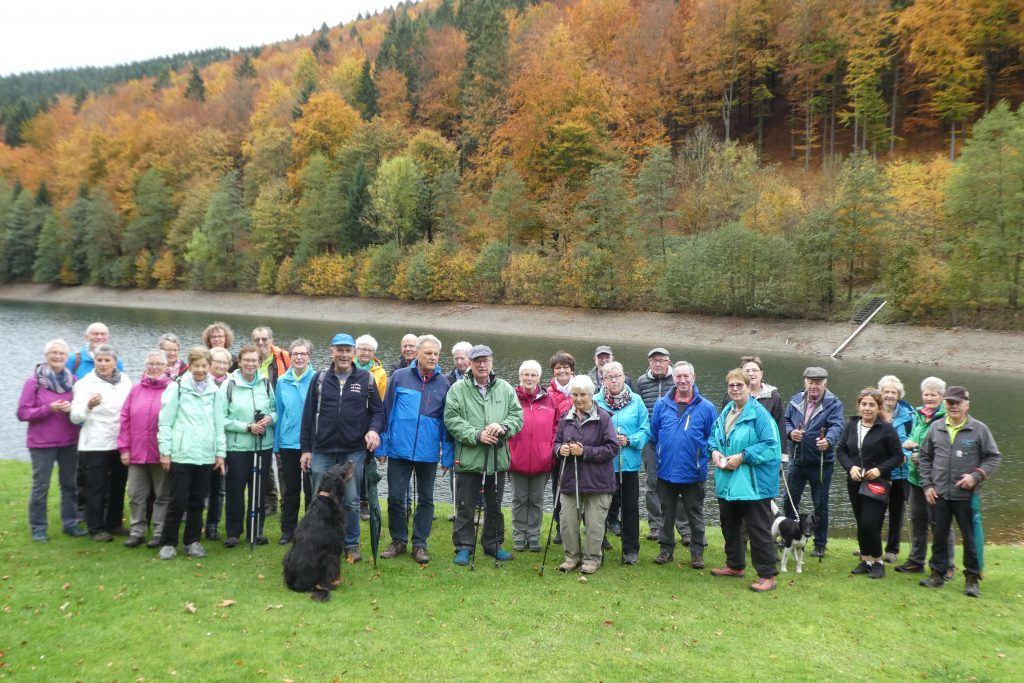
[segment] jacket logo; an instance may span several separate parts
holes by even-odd
[[[361,384],[357,383],[351,383],[350,388],[351,392],[355,393],[359,393],[361,392],[362,388]]]

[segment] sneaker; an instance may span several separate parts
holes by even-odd
[[[867,562],[862,560],[850,573],[852,575],[866,575],[870,573],[871,567]]]
[[[761,593],[770,591],[776,589],[776,580],[774,576],[770,577],[762,577],[753,582],[750,587],[752,591]]]
[[[568,572],[575,571],[579,567],[579,563],[571,560],[566,560],[557,567],[560,572]]]
[[[638,562],[638,552],[626,552],[623,558],[623,563],[627,565],[636,565]]]
[[[673,561],[673,552],[671,551],[662,550],[656,558],[653,559],[654,563],[661,565]]]
[[[718,577],[729,577],[740,578],[745,575],[745,571],[741,569],[735,569],[728,567],[722,567],[718,568],[714,568],[710,570],[710,575]]]
[[[556,533],[553,539],[552,538],[552,543],[556,544],[557,545],[562,545],[563,542],[561,537],[560,532],[556,532]]]
[[[578,571],[582,574],[590,575],[595,573],[598,569],[600,565],[595,562],[583,562]]]
[[[883,562],[877,561],[872,563],[870,567],[869,576],[872,579],[881,579],[885,577],[886,572],[885,567]]]
[[[493,557],[498,561],[504,562],[505,561],[509,561],[514,559],[514,555],[506,550],[498,546],[498,549],[494,552],[485,551],[486,555]]]
[[[467,566],[470,561],[470,553],[469,549],[463,548],[457,550],[453,562],[453,564],[460,566]]]
[[[141,546],[145,541],[144,537],[140,536],[131,536],[122,544],[127,548],[135,548]]]
[[[884,554],[883,559],[884,563],[893,564],[897,561],[897,554],[892,552],[888,552]]]
[[[431,558],[425,546],[414,546],[412,553],[412,557],[418,564],[425,565],[429,563]]]
[[[31,537],[34,542],[46,543],[50,540],[47,534],[44,530],[39,530],[31,532]]]
[[[175,546],[166,545],[161,548],[158,555],[158,559],[165,560],[170,560],[176,557],[177,554]]]
[[[826,552],[824,547],[816,547],[811,551],[810,556],[816,558],[822,558],[825,556]]]
[[[185,549],[185,553],[191,557],[200,558],[205,557],[207,554],[203,546],[197,541],[188,545]]]
[[[942,588],[945,584],[943,573],[933,569],[929,577],[920,581],[919,580],[919,585],[931,588]]]
[[[208,540],[213,541],[219,540],[219,534],[218,530],[216,526],[207,526],[205,531],[205,535]]]
[[[690,566],[694,569],[701,570],[705,568],[705,563],[702,555],[692,555],[691,557]]]
[[[154,535],[146,544],[147,548],[154,549],[162,546],[160,537]]]
[[[655,541],[659,540],[660,534],[660,529],[651,529],[646,536],[646,540]]]
[[[284,532],[278,542],[279,545],[287,545],[292,543],[294,535],[292,532]]]
[[[358,547],[354,546],[346,549],[346,562],[349,564],[354,564],[362,561],[363,557]]]
[[[239,544],[239,537],[228,537],[223,544],[225,548],[236,548]]]
[[[965,595],[976,598],[980,597],[980,577],[976,574],[967,572],[966,575]]]
[[[620,522],[616,520],[609,520],[607,524],[608,530],[612,532],[616,536],[621,536],[622,531]]]
[[[602,541],[602,550],[606,551],[612,549],[612,546],[608,540],[605,536]]]
[[[362,501],[360,504],[360,519],[364,521],[368,521],[370,517],[369,506],[368,501]]]
[[[101,531],[97,533],[92,535],[92,540],[96,542],[109,542],[113,540],[113,535],[110,533],[105,531]]]
[[[386,550],[381,553],[380,557],[383,559],[392,559],[400,555],[405,553],[407,548],[406,544],[400,541],[393,541]],[[468,556],[468,550],[467,552],[467,558]]]
[[[63,528],[63,533],[69,536],[76,538],[87,536],[88,532],[84,529],[77,525],[72,526],[68,526]]]
[[[921,565],[908,560],[902,564],[895,567],[895,571],[901,573],[924,573],[926,569]]]

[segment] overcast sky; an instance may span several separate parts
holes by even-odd
[[[308,34],[325,22],[331,27],[352,20],[359,14],[394,6],[399,0],[291,0],[271,2],[266,0],[175,0],[171,2],[155,2],[149,0],[19,0],[5,4],[0,21],[0,75],[81,66],[105,66],[215,47],[238,48],[290,39],[297,34]]]

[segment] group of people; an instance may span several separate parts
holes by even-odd
[[[777,566],[772,504],[781,494],[786,516],[795,519],[807,486],[816,520],[811,555],[824,558],[828,539],[829,488],[836,458],[847,473],[849,499],[857,522],[858,562],[851,573],[883,578],[886,563],[896,563],[906,501],[910,502],[911,550],[898,572],[924,573],[929,530],[933,536],[930,574],[921,585],[939,588],[952,577],[954,517],[963,537],[967,595],[978,596],[982,572],[980,487],[1001,461],[989,428],[969,415],[969,392],[931,376],[921,383],[922,406],[913,409],[898,378],[889,374],[856,395],[856,416],[844,420],[843,404],[828,388],[828,371],[812,366],[803,371],[804,388],[785,403],[756,356],[746,356],[726,376],[727,395],[718,403],[700,394],[693,363],[675,362],[664,347],[650,349],[647,370],[634,381],[605,344],[596,348],[591,372],[578,374],[574,356],[559,350],[548,362],[553,377],[545,385],[539,361],[523,361],[516,386],[494,375],[494,352],[486,345],[460,342],[452,347],[452,371],[441,371],[442,342],[431,334],[404,336],[400,363],[385,371],[373,337],[339,333],[330,340],[331,365],[318,371],[311,366],[312,342],[297,338],[286,351],[275,345],[271,328],[257,326],[249,343],[232,354],[233,332],[224,322],[212,323],[183,360],[177,337],[163,334],[137,384],[128,379],[103,323],[90,324],[83,347],[73,353],[62,340],[50,341],[22,393],[17,416],[26,422],[34,472],[28,519],[34,541],[48,541],[46,503],[52,468],[58,464],[63,532],[105,543],[120,533],[130,549],[145,543],[166,560],[175,557],[180,539],[188,556],[205,556],[200,537],[218,541],[222,506],[226,547],[264,543],[268,484],[281,474],[281,544],[291,543],[303,498],[307,504],[328,467],[351,460],[354,474],[346,488],[346,561],[360,562],[360,519],[368,475],[386,464],[389,544],[380,557],[391,560],[409,552],[417,563],[428,564],[437,472],[452,477],[454,564],[473,563],[477,547],[499,562],[542,549],[540,524],[549,480],[555,505],[553,540],[565,550],[559,570],[593,574],[603,563],[608,531],[622,537],[622,564],[637,564],[640,550],[640,472],[645,472],[648,539],[659,543],[655,564],[673,562],[678,536],[694,569],[705,569],[705,488],[712,471],[725,547],[726,565],[711,569],[712,576],[745,577],[748,539],[757,593],[775,589]],[[508,550],[501,502],[508,475],[512,491],[512,552]],[[126,486],[130,523],[122,525]],[[890,529],[883,547],[885,513]]]

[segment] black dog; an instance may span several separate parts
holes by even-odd
[[[294,536],[293,544],[283,558],[283,574],[286,585],[295,592],[311,592],[311,599],[321,602],[329,600],[331,591],[342,582],[340,565],[345,533],[346,512],[343,506],[344,491],[347,482],[352,480],[354,465],[349,461],[342,465],[333,465],[322,477],[317,495],[299,524]]]
[[[804,550],[807,542],[813,534],[817,524],[817,519],[815,515],[807,513],[800,514],[798,520],[794,521],[782,515],[776,503],[772,500],[772,511],[776,516],[772,525],[772,533],[778,545],[784,548],[780,568],[782,572],[787,572],[788,559],[791,552],[796,556],[796,573],[802,573]]]

